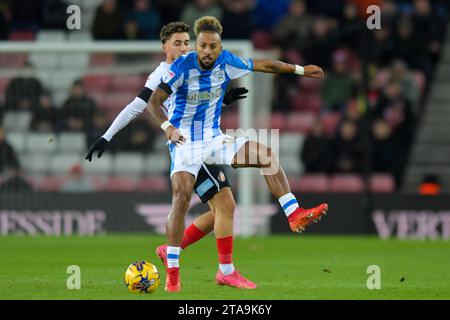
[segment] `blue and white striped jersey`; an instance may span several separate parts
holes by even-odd
[[[226,50],[222,51],[211,70],[202,70],[199,65],[197,59],[197,53],[193,51],[182,56],[173,62],[170,68],[161,80],[171,88],[170,105],[168,115],[169,120],[181,133],[189,141],[197,141],[210,139],[221,134],[220,127],[220,120],[222,104],[226,89],[229,81],[243,76],[253,71],[253,61],[250,59],[243,59]]]

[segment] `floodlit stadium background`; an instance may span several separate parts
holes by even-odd
[[[169,160],[162,131],[152,126],[147,115],[140,117],[115,137],[103,157],[90,163],[84,160],[88,147],[103,134],[117,114],[139,93],[148,75],[165,57],[157,51],[160,26],[170,21],[182,20],[192,25],[196,18],[209,14],[220,18],[224,28],[224,47],[240,51],[235,41],[249,41],[254,58],[268,57],[302,65],[315,64],[325,69],[327,80],[318,81],[291,75],[253,74],[251,82],[253,96],[250,110],[242,109],[246,102],[240,101],[223,109],[222,128],[240,128],[243,114],[251,115],[254,128],[278,128],[280,132],[280,159],[301,206],[309,207],[324,201],[330,202],[330,214],[324,221],[310,228],[310,233],[355,234],[377,234],[381,237],[420,238],[450,238],[450,206],[444,195],[450,191],[450,113],[449,109],[450,39],[447,35],[449,7],[447,1],[391,1],[335,0],[293,1],[237,0],[157,1],[71,0],[13,1],[1,0],[0,5],[0,234],[90,234],[119,232],[164,232],[165,219],[170,208]],[[290,231],[275,199],[271,199],[261,176],[253,169],[228,170],[238,204],[251,188],[251,210],[236,210],[236,234],[266,234]],[[381,7],[381,30],[367,30],[366,7],[374,4]],[[81,30],[67,30],[67,9],[73,3],[81,9]],[[194,197],[187,223],[207,209]],[[243,190],[240,177],[244,170],[251,170],[250,188]],[[71,51],[51,48],[75,45],[81,46]],[[141,50],[148,44],[149,52]]]

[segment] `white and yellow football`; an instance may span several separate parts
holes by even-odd
[[[128,267],[125,273],[125,283],[129,291],[133,292],[142,293],[153,293],[158,287],[160,283],[160,276],[158,270],[155,265],[146,261],[140,261],[132,264]]]

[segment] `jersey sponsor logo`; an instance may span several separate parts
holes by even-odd
[[[223,91],[220,87],[213,92],[208,91],[198,92],[193,92],[188,94],[186,99],[190,102],[199,102],[211,100],[221,97]]]
[[[225,182],[225,178],[226,179],[224,172],[223,174],[223,170],[222,172],[221,170],[218,176],[218,180],[221,182]]]
[[[162,79],[163,81],[163,82],[167,83],[174,78],[175,74],[175,73],[169,70],[168,70]]]

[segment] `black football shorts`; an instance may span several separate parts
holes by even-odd
[[[203,164],[197,176],[196,182],[194,188],[195,191],[200,198],[203,203],[205,203],[208,201],[224,187],[231,187],[225,173],[223,166],[217,165],[209,165]]]

